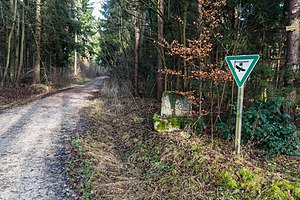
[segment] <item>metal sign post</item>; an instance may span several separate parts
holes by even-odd
[[[237,109],[236,120],[235,141],[235,150],[238,155],[240,154],[241,133],[242,127],[242,116],[243,108],[244,88],[244,84],[252,71],[254,67],[257,63],[259,59],[259,55],[243,55],[239,56],[227,56],[225,59],[234,77],[236,83],[238,87],[238,92]]]
[[[235,150],[239,156],[240,153],[240,143],[241,139],[242,121],[242,115],[243,107],[244,89],[244,84],[242,87],[238,87],[238,94],[237,107],[236,122],[235,139]]]

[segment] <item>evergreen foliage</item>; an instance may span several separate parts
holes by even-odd
[[[291,123],[291,118],[288,114],[283,112],[282,107],[283,109],[284,98],[277,98],[267,102],[255,102],[252,106],[248,108],[244,114],[243,125],[243,138],[244,142],[249,142],[256,146],[262,147],[263,150],[267,152],[268,155],[276,154],[280,153],[284,154],[300,156],[300,133],[294,123]]]
[[[33,81],[54,82],[64,77],[73,72],[72,62],[73,62],[73,54],[75,49],[82,55],[87,57],[91,56],[97,52],[97,47],[94,51],[95,39],[95,21],[92,15],[92,9],[87,0],[64,0],[42,1],[40,6],[37,6],[40,1],[30,0],[10,0],[10,1],[0,1],[0,27],[1,25],[0,34],[1,38],[0,43],[0,75],[1,87],[12,85],[20,86],[20,83],[30,83]],[[79,33],[79,42],[75,42],[75,34]],[[38,71],[33,70],[38,63],[40,66]],[[40,52],[36,51],[40,48]],[[80,6],[77,6],[79,2]]]

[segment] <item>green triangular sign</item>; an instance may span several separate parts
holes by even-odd
[[[227,56],[225,59],[231,71],[238,86],[238,87],[242,87],[249,76],[254,67],[257,63],[260,57],[259,55],[241,55],[237,56]]]

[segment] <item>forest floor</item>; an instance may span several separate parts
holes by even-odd
[[[104,77],[97,78],[87,84],[62,91],[47,94],[47,88],[36,89],[36,86],[31,88],[20,88],[10,91],[2,90],[1,96],[0,125],[0,199],[3,200],[35,200],[47,199],[51,200],[60,199],[79,199],[77,193],[69,186],[67,173],[65,169],[65,161],[67,158],[65,151],[66,144],[70,141],[72,136],[80,133],[84,128],[80,115],[80,110],[91,105],[90,100],[103,82]]]
[[[212,141],[208,136],[186,131],[168,132],[159,132],[153,131],[153,114],[159,111],[159,104],[151,99],[143,99],[131,96],[130,92],[125,83],[107,79],[101,87],[100,91],[93,101],[93,105],[82,112],[87,128],[85,133],[73,138],[72,143],[66,148],[69,155],[66,167],[69,173],[70,181],[74,184],[82,199],[172,199],[300,199],[300,158],[281,155],[276,155],[270,158],[261,155],[257,149],[242,148],[242,156],[236,156],[233,152],[233,143],[216,138]]]

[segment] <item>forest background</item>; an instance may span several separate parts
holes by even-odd
[[[0,85],[2,89],[40,83],[61,84],[61,82],[81,76],[100,74],[99,66],[109,69],[132,86],[132,91],[136,96],[161,98],[163,91],[174,91],[189,98],[193,103],[194,118],[193,128],[202,133],[218,134],[230,141],[233,136],[235,108],[237,88],[225,62],[225,56],[233,55],[259,54],[261,58],[246,84],[245,96],[244,141],[252,140],[257,146],[262,146],[266,149],[272,149],[272,153],[295,153],[295,142],[298,137],[297,128],[299,123],[299,2],[295,0],[227,0],[187,0],[183,1],[171,0],[147,0],[125,1],[108,0],[103,3],[100,17],[96,19],[92,14],[94,6],[87,0],[12,0],[6,1],[0,0]]]

